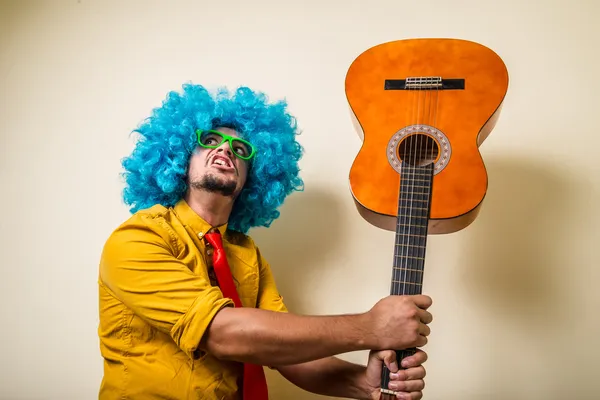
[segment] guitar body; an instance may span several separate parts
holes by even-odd
[[[394,168],[387,155],[391,140],[398,132],[404,138],[407,148],[411,144],[405,139],[415,135],[426,135],[433,139],[437,150],[433,180],[429,221],[429,233],[450,233],[464,228],[476,218],[487,189],[487,173],[478,148],[495,126],[508,86],[508,75],[506,67],[498,55],[486,47],[470,41],[451,39],[408,39],[381,44],[371,48],[359,55],[351,65],[347,73],[345,87],[347,98],[364,142],[351,168],[349,178],[351,191],[361,215],[371,224],[387,230],[395,230],[400,184],[399,171]],[[418,86],[418,78],[423,82],[436,77],[449,81],[448,87]],[[402,90],[398,81],[416,77],[413,88]],[[410,130],[414,125],[435,128],[430,131]],[[426,139],[422,136],[411,140],[416,147]]]
[[[365,51],[353,61],[346,75],[345,91],[363,143],[351,167],[349,178],[351,191],[359,212],[368,222],[383,229],[396,231],[390,295],[421,295],[428,234],[451,233],[467,227],[477,216],[487,189],[487,173],[478,148],[495,126],[508,88],[508,73],[503,61],[490,49],[474,42],[452,39],[409,39],[380,44]],[[389,372],[384,365],[381,377],[381,399],[395,399],[393,390],[389,390]],[[396,349],[398,361],[414,353],[416,348]]]

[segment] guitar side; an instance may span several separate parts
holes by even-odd
[[[434,161],[437,167],[432,186],[429,233],[436,234],[455,232],[464,228],[475,220],[487,190],[487,173],[478,147],[492,131],[499,117],[508,86],[508,75],[506,67],[498,55],[486,47],[470,41],[451,39],[409,39],[385,43],[372,47],[357,57],[348,70],[345,85],[347,98],[356,127],[363,140],[363,144],[352,165],[349,178],[351,192],[360,215],[371,224],[387,230],[395,231],[400,183],[399,165],[394,165],[388,153],[413,134],[424,133],[434,138],[438,153]],[[398,82],[411,77],[427,77],[440,77],[443,84],[434,90],[399,90]]]

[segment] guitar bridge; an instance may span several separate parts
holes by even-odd
[[[385,80],[384,90],[465,90],[465,79],[444,79],[441,77],[409,77],[405,79],[389,79]]]

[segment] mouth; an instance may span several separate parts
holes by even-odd
[[[230,171],[235,171],[233,164],[230,159],[224,156],[219,155],[215,155],[212,159],[210,166],[221,170]]]

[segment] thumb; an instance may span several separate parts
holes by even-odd
[[[396,352],[392,350],[386,350],[382,351],[371,351],[370,357],[371,361],[376,363],[380,368],[384,364],[390,371],[394,373],[398,371],[398,367],[396,355]]]

